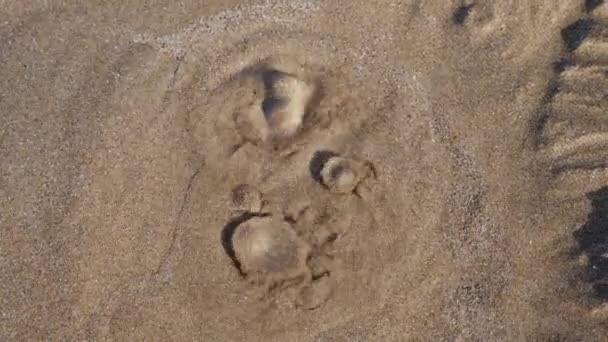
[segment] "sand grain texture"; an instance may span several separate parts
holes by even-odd
[[[349,1],[280,0],[274,1],[46,2],[0,1],[0,340],[363,341],[444,340],[450,341],[603,340],[608,336],[608,15],[605,1],[420,1]],[[299,251],[274,253],[261,229],[272,222]],[[239,240],[239,226],[261,241]],[[282,254],[295,259],[284,267]]]

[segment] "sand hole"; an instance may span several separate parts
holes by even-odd
[[[315,152],[309,163],[309,169],[311,177],[317,182],[322,183],[322,178],[321,173],[327,161],[333,157],[338,156],[338,154],[334,152],[327,150],[321,150]]]
[[[243,137],[256,145],[274,149],[278,149],[287,145],[307,127],[307,121],[312,105],[318,94],[318,87],[314,81],[309,80],[302,76],[283,71],[265,64],[246,71],[244,77],[249,78],[254,98],[249,105],[239,111],[236,115],[235,120],[237,128]]]
[[[241,273],[245,275],[254,274],[272,275],[279,278],[283,277],[288,278],[301,272],[305,267],[309,251],[307,244],[300,239],[287,222],[271,216],[251,217],[238,223],[234,229],[230,239],[235,262],[238,266]]]
[[[238,226],[244,222],[256,216],[255,214],[249,213],[243,213],[243,214],[230,220],[223,228],[221,232],[221,241],[223,249],[231,260],[234,266],[239,272],[242,276],[244,274],[241,268],[241,264],[237,258],[236,255],[233,244],[232,239]]]
[[[471,12],[472,8],[473,8],[474,4],[469,4],[471,5],[462,5],[457,8],[454,12],[452,19],[455,24],[462,25],[466,20]]]
[[[331,151],[324,150],[315,152],[309,163],[309,170],[312,178],[334,193],[341,194],[348,194],[354,192],[361,181],[373,173],[373,168],[370,163],[343,157]]]

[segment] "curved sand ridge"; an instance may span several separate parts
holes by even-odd
[[[564,233],[569,235],[568,244],[558,243],[568,257],[563,259],[565,271],[574,275],[576,291],[567,303],[571,305],[568,309],[573,315],[581,314],[586,323],[594,327],[603,327],[608,321],[608,273],[606,269],[608,253],[605,212],[608,195],[608,175],[606,171],[608,164],[608,122],[606,81],[608,74],[608,21],[606,16],[608,5],[602,2],[587,1],[586,13],[562,29],[561,34],[566,52],[554,70],[553,87],[542,111],[543,115],[537,134],[539,163],[545,167],[550,175],[551,188],[547,193],[555,212],[566,210],[571,213],[564,222],[559,223]],[[596,334],[604,333],[599,328]],[[555,214],[560,218],[566,215]]]
[[[121,336],[123,329],[129,329],[129,320],[120,319],[134,314],[130,302],[149,301],[138,295],[152,291],[154,300],[180,301],[184,291],[166,289],[164,281],[174,282],[178,289],[194,289],[192,304],[182,309],[196,322],[210,315],[254,328],[265,322],[274,322],[271,331],[293,334],[288,328],[302,324],[322,331],[379,309],[390,295],[392,279],[400,276],[406,256],[401,249],[408,232],[401,226],[414,224],[412,219],[399,213],[407,203],[414,206],[423,197],[436,196],[434,190],[427,189],[422,197],[409,198],[408,182],[400,176],[414,172],[426,162],[408,163],[408,156],[420,148],[433,149],[432,115],[426,89],[420,75],[381,59],[359,53],[346,40],[313,34],[297,29],[297,21],[315,12],[308,4],[284,22],[279,18],[289,7],[255,7],[250,11],[244,8],[242,17],[232,10],[215,16],[209,25],[193,26],[178,34],[160,38],[140,37],[136,41],[158,47],[161,56],[175,55],[175,60],[168,63],[170,91],[163,95],[164,104],[157,107],[179,116],[186,112],[187,146],[193,158],[190,181],[185,183],[186,194],[181,201],[181,218],[172,234],[174,242],[162,249],[158,271],[125,282],[105,301],[103,312],[92,321],[99,333],[109,332]],[[321,261],[325,256],[315,257],[311,270],[330,265],[332,290],[322,276],[323,283],[313,283],[321,289],[308,292],[305,287],[298,302],[317,309],[309,314],[290,308],[293,295],[287,290],[270,299],[258,303],[243,296],[251,286],[239,279],[219,243],[219,232],[230,215],[224,198],[236,184],[251,184],[260,189],[269,200],[273,216],[284,214],[286,203],[304,201],[309,208],[295,229],[302,234],[313,234],[309,241],[326,241],[317,234],[339,234],[332,246],[334,262]],[[292,132],[298,139],[288,144],[284,152],[272,152],[254,143],[243,143],[243,134],[234,124],[233,113],[238,110],[242,92],[254,87],[241,77],[263,64],[269,65],[278,72],[319,85],[320,95],[311,111],[316,119],[306,130]],[[329,149],[356,159],[381,160],[384,176],[365,200],[356,196],[332,198],[308,174],[308,164],[315,151]],[[220,44],[215,44],[221,27],[230,27],[234,18],[242,19],[236,27],[248,33],[243,38],[239,32],[223,34]],[[210,337],[221,332],[238,337],[242,332],[218,323],[205,333]],[[414,220],[431,220],[417,225],[422,229],[432,224],[432,215],[421,215]],[[321,227],[315,217],[330,216],[329,227]],[[275,310],[265,311],[266,306],[283,302],[288,303]],[[374,234],[377,229],[390,230],[396,233]],[[326,303],[318,302],[318,296],[328,296],[332,293]],[[205,269],[210,267],[216,271],[211,279]],[[93,292],[86,297],[92,300],[101,296]]]

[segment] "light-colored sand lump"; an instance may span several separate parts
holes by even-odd
[[[305,243],[298,238],[296,234],[286,222],[273,217],[255,217],[238,226],[232,239],[235,254],[241,266],[241,271],[246,274],[254,273],[288,277],[299,273],[305,266],[308,249]]]

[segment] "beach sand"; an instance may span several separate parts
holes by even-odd
[[[0,341],[140,340],[185,341],[603,341],[608,334],[608,5],[603,1],[375,0],[371,1],[12,1],[0,3]]]

